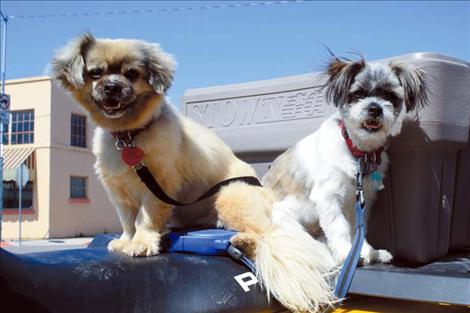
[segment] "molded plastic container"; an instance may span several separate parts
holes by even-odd
[[[374,62],[386,62],[393,61],[414,64],[428,73],[427,82],[430,88],[429,105],[409,114],[409,121],[405,124],[401,135],[390,140],[389,154],[391,163],[385,182],[386,189],[379,193],[370,218],[368,239],[373,245],[391,250],[395,257],[414,262],[427,262],[448,255],[449,249],[470,248],[470,64],[464,61],[432,53],[414,53]],[[286,149],[315,130],[335,109],[325,103],[322,87],[326,79],[321,73],[312,73],[269,80],[199,89],[188,90],[182,98],[181,108],[184,114],[213,129],[224,141],[228,143],[238,156],[254,166],[259,176],[264,174],[273,160]]]

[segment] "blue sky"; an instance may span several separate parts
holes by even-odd
[[[116,1],[1,1],[1,11],[12,17],[8,24],[7,79],[42,75],[55,49],[85,31],[91,31],[98,37],[132,37],[160,43],[165,50],[175,55],[179,64],[174,83],[168,94],[176,105],[185,89],[265,79],[305,73],[321,69],[327,54],[321,43],[327,44],[336,54],[345,55],[351,48],[360,51],[369,59],[376,59],[419,51],[433,51],[466,60],[470,60],[470,2],[431,1],[409,2],[402,1],[396,2],[303,2],[210,9],[173,11],[159,13],[95,15],[73,17],[23,18],[18,16],[29,15],[159,9],[167,9],[234,4],[241,1],[162,1],[156,2]]]

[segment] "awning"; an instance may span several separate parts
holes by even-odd
[[[3,180],[7,181],[8,180],[15,180],[15,174],[16,168],[26,161],[33,153],[35,149],[34,147],[4,147],[3,166],[4,171],[3,174]],[[34,170],[30,167],[30,180],[33,181],[34,179]]]

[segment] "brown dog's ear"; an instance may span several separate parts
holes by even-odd
[[[339,107],[347,103],[349,89],[354,82],[355,77],[365,66],[364,58],[353,62],[346,62],[336,57],[334,57],[329,63],[325,72],[329,77],[329,78],[326,84],[326,100],[337,107]]]
[[[148,77],[149,83],[157,94],[163,95],[166,91],[171,85],[173,79],[174,73],[176,66],[176,62],[172,55],[167,53],[162,50],[158,44],[147,44],[144,48],[147,59],[147,66],[149,74]]]
[[[394,63],[390,63],[389,65],[392,71],[397,77],[399,79],[400,83],[404,89],[404,100],[407,112],[411,111],[418,107],[426,105],[428,101],[427,93],[428,91],[427,86],[425,81],[426,75],[424,71],[418,68],[416,68],[403,64]]]
[[[51,62],[53,75],[58,80],[68,89],[76,89],[81,87],[84,83],[84,79],[85,61],[84,56],[90,47],[94,45],[96,41],[92,34],[86,33],[81,36],[73,40],[58,51]]]

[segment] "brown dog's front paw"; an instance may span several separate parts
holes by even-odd
[[[123,253],[126,246],[130,244],[131,240],[128,238],[122,238],[122,237],[118,239],[115,239],[109,242],[107,247],[110,251]]]
[[[231,237],[230,241],[232,245],[241,250],[247,257],[252,258],[255,256],[257,244],[257,240],[256,235],[251,234],[247,233],[239,233]]]
[[[136,233],[132,240],[123,248],[123,252],[128,255],[133,257],[140,256],[154,256],[159,254],[160,234],[153,232],[142,231]]]

